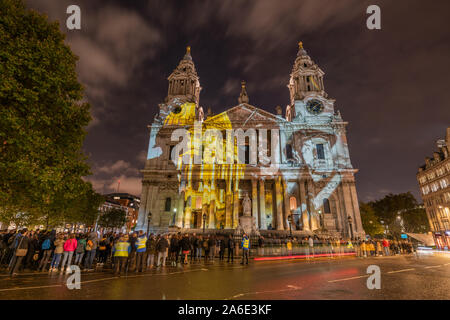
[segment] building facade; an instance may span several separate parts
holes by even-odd
[[[425,157],[425,164],[418,169],[417,178],[420,188],[421,194],[431,229],[434,235],[436,245],[442,249],[450,247],[450,158],[450,127],[447,127],[446,136],[445,140],[437,140],[438,151],[433,153],[433,158]]]
[[[314,63],[300,43],[289,81],[290,104],[284,110],[278,106],[274,114],[250,104],[245,82],[241,83],[241,90],[237,105],[217,115],[212,114],[209,108],[207,114],[199,103],[201,86],[189,48],[178,66],[168,78],[169,84],[167,98],[159,106],[159,111],[150,127],[150,136],[147,160],[143,173],[141,203],[137,228],[146,230],[149,223],[152,230],[162,232],[171,227],[177,227],[183,230],[219,229],[232,230],[238,228],[243,211],[242,201],[247,197],[251,199],[251,213],[255,231],[285,232],[291,229],[298,233],[327,233],[331,235],[360,237],[364,235],[362,227],[354,176],[357,171],[351,165],[346,136],[346,123],[334,106],[335,100],[328,98],[323,81],[324,72]]]

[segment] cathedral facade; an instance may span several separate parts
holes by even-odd
[[[346,137],[346,124],[339,112],[334,109],[334,100],[328,98],[323,81],[324,72],[318,67],[299,42],[299,49],[288,84],[291,102],[284,111],[278,106],[274,115],[251,104],[243,81],[237,105],[217,115],[204,111],[199,102],[201,87],[189,47],[185,55],[168,79],[168,94],[149,128],[150,132],[148,155],[143,173],[141,203],[136,229],[163,232],[175,227],[184,231],[222,229],[228,230],[238,228],[246,206],[246,215],[251,214],[253,226],[252,230],[276,232],[285,232],[291,229],[296,233],[326,233],[331,235],[347,237],[359,237],[364,235],[360,215],[354,175],[358,171],[351,166]]]

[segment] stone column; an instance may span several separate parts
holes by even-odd
[[[182,191],[179,196],[177,205],[176,220],[176,226],[181,228],[183,223],[184,211],[184,191]]]
[[[232,217],[233,205],[232,207],[233,199],[233,195],[230,191],[229,193],[227,192],[225,198],[226,196],[225,203],[225,229],[231,229],[233,226]]]
[[[237,192],[236,191],[233,195],[234,200],[233,201],[233,229],[235,229],[238,227],[239,223],[239,193]]]
[[[348,226],[348,216],[351,216],[352,220],[352,227],[353,237],[355,236],[356,230],[355,226],[356,224],[356,220],[353,212],[351,195],[347,180],[344,180],[342,184],[343,189],[343,193],[345,209],[345,220]],[[350,229],[349,232],[349,237],[351,236],[350,233]]]
[[[254,217],[255,221],[256,227],[259,227],[258,207],[258,203],[257,184],[257,180],[253,179],[252,180],[252,216]]]
[[[303,225],[303,230],[305,231],[309,231],[310,229],[309,219],[308,208],[308,200],[305,189],[304,181],[300,180],[299,179],[298,185],[299,183],[300,197],[300,201],[301,211],[302,209],[301,217]]]
[[[289,223],[288,218],[291,214],[290,207],[290,201],[288,191],[288,186],[287,181],[283,179],[282,182],[283,188],[284,208],[285,209],[284,212],[283,223],[284,221],[285,230],[289,230]],[[291,226],[293,230],[295,230],[295,226],[293,223]]]
[[[276,230],[282,230],[284,229],[283,220],[283,209],[281,187],[281,177],[278,177],[275,182],[276,203]]]
[[[315,191],[314,185],[314,181],[312,179],[308,179],[308,198],[310,217],[310,225],[311,231],[313,231],[319,228],[319,223],[317,215],[317,211],[314,205]]]
[[[188,229],[191,228],[191,223],[192,205],[192,195],[189,195],[187,201],[185,210],[184,221],[184,228]]]
[[[209,208],[209,229],[216,229],[215,208],[215,201],[214,199],[210,201]]]
[[[265,230],[267,230],[267,226],[265,210],[265,181],[266,180],[262,179],[260,180],[259,181],[260,188],[259,191],[259,199],[260,219],[260,229]]]
[[[362,233],[363,231],[362,223],[359,209],[359,205],[356,190],[355,184],[356,183],[352,182],[348,184],[350,191],[352,199],[353,208],[354,222],[354,229],[355,227],[357,233]]]

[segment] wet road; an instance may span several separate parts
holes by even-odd
[[[42,273],[23,273],[12,279],[4,274],[0,274],[0,299],[179,299],[352,299],[450,299],[450,256],[410,256],[363,258],[318,259],[313,261],[301,261],[251,262],[249,266],[242,266],[238,263],[232,264],[216,262],[212,264],[195,264],[182,267],[168,267],[140,274],[130,274],[126,277],[116,278],[109,271],[81,272],[81,288],[69,290],[66,286],[67,275]],[[366,283],[368,277],[367,270],[368,265],[378,265],[381,271],[381,289],[368,290]]]

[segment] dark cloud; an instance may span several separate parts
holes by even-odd
[[[251,103],[274,113],[276,105],[286,106],[289,101],[287,85],[297,50],[297,42],[301,40],[312,59],[325,71],[325,87],[330,97],[336,99],[336,105],[349,125],[348,138],[353,166],[361,170],[357,175],[358,194],[361,200],[377,199],[386,193],[412,191],[419,196],[415,174],[424,157],[433,153],[436,139],[443,137],[450,118],[448,89],[450,69],[450,44],[448,22],[450,18],[450,1],[399,0],[395,1],[326,0],[184,1],[76,1],[82,9],[82,31],[69,31],[65,29],[66,7],[75,1],[34,0],[28,2],[30,6],[48,14],[51,20],[61,20],[61,30],[67,34],[67,42],[80,58],[78,69],[80,80],[86,86],[86,98],[92,105],[94,121],[89,127],[85,147],[93,166],[94,175],[89,178],[100,192],[109,192],[117,188],[117,180],[121,179],[121,190],[139,194],[140,183],[138,170],[143,168],[148,140],[148,127],[167,92],[167,78],[183,55],[186,45],[192,45],[192,55],[202,84],[201,105],[217,113],[236,104],[240,89],[240,80],[246,80]],[[377,3],[382,9],[382,30],[372,31],[366,29],[366,7]]]

